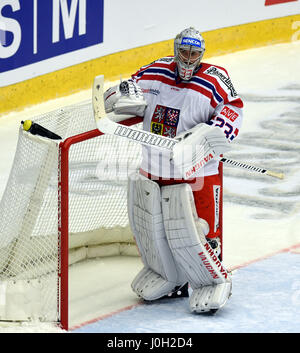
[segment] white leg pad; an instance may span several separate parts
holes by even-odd
[[[224,306],[231,294],[231,289],[232,287],[231,282],[227,282],[208,286],[203,286],[197,289],[193,290],[192,294],[190,298],[190,308],[192,312],[200,313],[218,309]]]
[[[178,185],[166,186],[162,188],[162,207],[165,229],[170,247],[173,253],[175,259],[186,275],[191,286],[195,292],[189,306],[193,312],[197,306],[201,308],[198,312],[202,312],[206,308],[215,307],[212,309],[217,309],[225,304],[223,297],[229,295],[229,287],[231,287],[231,277],[208,243],[205,237],[207,233],[204,231],[203,222],[198,218],[190,185],[186,184],[180,184]],[[211,297],[212,302],[209,301]]]
[[[140,297],[146,300],[155,300],[160,298],[172,292],[174,288],[175,284],[166,280],[160,275],[149,268],[144,267],[138,274],[134,279],[131,285],[134,292]]]
[[[144,265],[144,269],[138,274],[132,283],[132,289],[140,296],[148,300],[154,300],[170,293],[176,286],[181,285],[187,282],[184,274],[181,269],[177,266],[167,240],[162,216],[160,188],[158,184],[137,173],[132,176],[129,180],[128,191],[128,212],[131,228],[137,244]]]

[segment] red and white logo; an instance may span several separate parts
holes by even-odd
[[[199,253],[198,254],[201,260],[205,266],[208,271],[211,275],[213,279],[216,279],[220,277],[216,270],[218,270],[222,276],[227,280],[228,274],[227,270],[223,267],[223,266],[221,262],[218,258],[214,253],[207,241],[204,245],[204,247],[207,252],[207,254],[203,253],[205,252],[203,251]],[[207,256],[208,254],[213,261],[214,263],[214,267],[208,259]]]
[[[224,115],[227,118],[231,121],[234,122],[238,116],[238,114],[233,110],[226,106],[225,106],[221,112],[220,114]]]

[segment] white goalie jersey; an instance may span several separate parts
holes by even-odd
[[[243,102],[237,94],[226,70],[218,66],[214,66],[206,63],[201,63],[199,69],[189,81],[183,81],[178,77],[176,65],[172,57],[166,57],[158,60],[149,65],[143,67],[131,77],[141,87],[147,106],[144,115],[143,129],[147,131],[173,138],[201,123],[206,123],[220,128],[224,133],[225,137],[229,143],[237,136],[242,122],[242,114]],[[142,169],[152,175],[168,178],[180,178],[182,174],[174,165],[169,151],[163,151],[153,148],[143,146],[143,158]],[[197,177],[218,174],[218,161],[212,160],[199,170]]]

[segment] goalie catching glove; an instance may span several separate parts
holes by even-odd
[[[181,172],[184,179],[188,179],[192,177],[207,163],[214,158],[219,156],[229,150],[230,150],[230,146],[223,131],[218,127],[213,127],[203,123],[202,123],[178,135],[175,139],[179,141],[174,147],[172,153],[172,159],[175,165]]]
[[[144,112],[148,103],[145,100],[141,88],[132,80],[130,79],[126,81],[123,81],[118,85],[112,87],[107,90],[104,94],[105,112],[109,113],[113,111],[117,114],[130,114],[138,116],[144,116]]]

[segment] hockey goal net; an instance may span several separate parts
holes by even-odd
[[[0,321],[18,321],[35,320],[60,323],[63,328],[68,329],[68,266],[86,258],[124,254],[129,255],[138,255],[132,234],[129,228],[127,212],[127,176],[139,167],[141,160],[141,147],[137,144],[111,136],[101,134],[95,127],[91,103],[85,102],[78,105],[64,108],[33,118],[35,122],[63,137],[61,142],[33,135],[20,128],[18,142],[14,160],[9,179],[0,204]],[[130,125],[140,122],[139,118],[130,118],[123,123]]]

